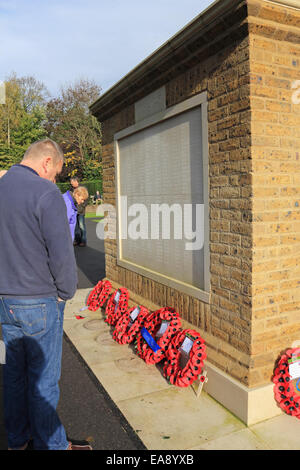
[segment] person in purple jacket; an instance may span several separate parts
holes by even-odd
[[[76,223],[77,221],[77,206],[84,203],[89,197],[88,191],[84,186],[79,186],[73,190],[73,194],[69,191],[63,194],[63,198],[65,202],[67,209],[67,216],[70,228],[72,239],[74,241]]]

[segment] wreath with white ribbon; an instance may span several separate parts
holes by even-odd
[[[296,379],[294,379],[294,375],[291,375],[292,371],[291,367],[300,367],[296,360],[295,355],[298,355],[298,359],[300,359],[300,349],[298,348],[289,349],[281,355],[276,366],[272,380],[274,384],[274,393],[275,399],[282,410],[289,415],[295,416],[300,419],[300,378],[298,377],[296,371]]]
[[[114,326],[121,316],[125,314],[128,308],[128,304],[129,296],[128,290],[125,288],[119,288],[113,293],[107,303],[105,312],[106,316],[105,322],[109,324]]]
[[[186,387],[190,385],[199,377],[205,381],[205,377],[201,376],[204,364],[204,359],[206,359],[206,348],[204,342],[199,333],[194,330],[186,329],[178,332],[171,341],[166,352],[166,358],[163,370],[164,375],[171,384],[181,387]],[[180,365],[180,358],[183,354],[187,360],[184,366]],[[186,349],[185,350],[184,341],[188,341]]]
[[[115,326],[113,334],[113,339],[120,344],[127,344],[131,343],[139,332],[143,325],[146,319],[149,314],[149,310],[142,306],[138,306],[130,309],[124,314],[120,317]]]

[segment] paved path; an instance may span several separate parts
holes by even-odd
[[[62,375],[60,384],[61,392],[61,397],[58,408],[59,414],[70,436],[78,439],[85,438],[92,438],[92,445],[95,450],[123,450],[146,449],[139,438],[110,398],[92,372],[81,358],[72,344],[65,337],[63,346]],[[74,247],[78,269],[79,287],[81,289],[94,286],[105,274],[104,241],[97,238],[96,231],[97,223],[91,219],[86,219],[88,238],[87,248]]]
[[[82,359],[70,341],[65,335],[63,343],[62,371],[60,385],[60,399],[58,407],[58,412],[69,436],[75,439],[90,439],[95,450],[128,450],[145,449],[143,444],[87,365]],[[96,235],[96,222],[87,218],[88,246],[84,248],[75,247],[75,253],[78,267],[79,289],[93,287],[105,274],[104,245],[103,240],[99,240]],[[2,373],[0,364],[0,451],[7,448],[6,435],[3,422],[2,387]]]
[[[79,288],[85,288],[92,287],[101,279],[105,276],[105,264],[104,245],[104,241],[98,238],[97,237],[96,232],[97,222],[93,219],[86,218],[88,239],[88,243],[86,247],[75,247],[75,254],[78,268]],[[102,234],[104,230],[100,230]]]

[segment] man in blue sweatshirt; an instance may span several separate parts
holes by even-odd
[[[3,338],[6,348],[6,362],[3,368],[4,388],[4,405],[5,421],[9,449],[24,450],[31,438],[35,450],[75,450],[67,439],[65,430],[58,417],[56,410],[59,397],[59,381],[61,369],[63,322],[65,302],[74,296],[77,286],[77,269],[64,200],[58,188],[54,183],[57,174],[61,172],[64,161],[63,153],[58,145],[50,139],[34,142],[27,150],[20,164],[15,165],[0,178],[0,317]]]

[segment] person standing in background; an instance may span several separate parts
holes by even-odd
[[[67,209],[67,215],[71,234],[73,242],[75,237],[76,229],[78,221],[78,207],[81,207],[81,205],[84,205],[89,196],[88,192],[86,188],[82,186],[78,186],[72,191],[74,192],[68,191],[62,195],[65,202]]]
[[[76,203],[77,214],[77,218],[75,230],[75,239],[73,245],[76,246],[85,247],[87,243],[87,233],[85,219],[85,215],[86,207],[89,202],[88,197],[84,202],[80,204]],[[69,190],[73,193],[75,189],[79,187],[80,183],[78,178],[74,176],[70,178],[70,183],[71,189]]]
[[[77,188],[79,185],[79,180],[76,176],[70,178],[70,191],[74,192],[72,191]]]
[[[79,245],[81,247],[85,247],[87,244],[87,234],[85,218],[86,206],[88,205],[89,201],[88,195],[87,193],[87,197],[83,203],[79,204],[77,204],[77,222],[75,234],[75,244]]]

